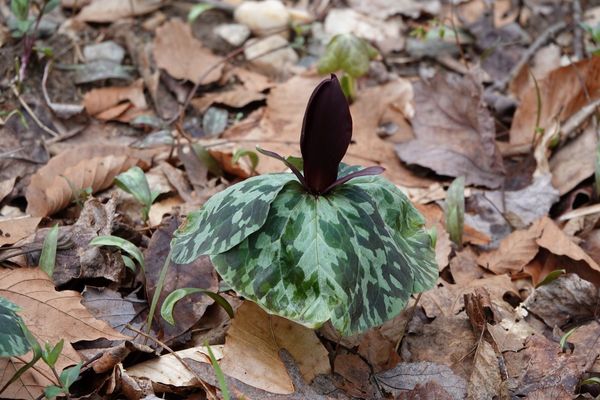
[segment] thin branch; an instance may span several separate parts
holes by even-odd
[[[16,96],[20,103],[27,112],[38,126],[43,130],[50,135],[58,138],[59,134],[48,127],[37,117],[31,108],[27,104],[23,99],[19,93],[15,85],[10,85],[14,95]]]

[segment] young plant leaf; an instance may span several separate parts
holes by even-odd
[[[210,346],[206,340],[205,345],[209,354],[209,357],[219,384],[219,388],[221,389],[223,400],[230,400],[230,396],[227,384],[226,383],[224,375],[220,366]]]
[[[11,10],[16,19],[22,21],[26,21],[28,18],[30,3],[29,5],[29,0],[11,0]]]
[[[308,193],[297,183],[287,184],[273,202],[264,226],[231,250],[211,257],[217,271],[237,292],[254,301],[270,312],[296,321],[310,327],[317,327],[330,320],[335,328],[344,335],[360,332],[389,320],[403,309],[415,286],[415,274],[422,274],[421,270],[413,271],[413,263],[422,264],[432,278],[426,278],[427,287],[431,287],[437,277],[437,269],[427,233],[411,235],[409,243],[398,242],[396,233],[386,224],[381,214],[382,205],[373,200],[369,194],[356,183],[339,186],[326,196],[315,196]],[[415,230],[422,218],[415,220],[404,216],[396,225],[409,232]],[[407,252],[407,245],[414,255]]]
[[[50,400],[56,398],[56,397],[64,392],[63,388],[59,387],[55,385],[50,385],[44,388],[44,394],[45,398]]]
[[[259,161],[258,155],[254,151],[245,149],[238,149],[233,155],[232,159],[232,163],[236,163],[243,157],[247,157],[250,162],[250,166],[253,173],[255,172],[258,165]]]
[[[175,325],[175,321],[173,317],[173,311],[177,302],[186,296],[197,293],[202,293],[210,297],[226,311],[231,319],[234,317],[233,309],[226,299],[217,293],[203,289],[197,288],[181,288],[175,290],[168,295],[163,302],[161,308],[161,314],[162,318],[172,325]]]
[[[6,357],[19,356],[28,352],[32,348],[27,338],[26,332],[23,328],[24,324],[21,318],[15,313],[20,310],[17,305],[2,297],[0,297],[0,357]]]
[[[112,246],[116,247],[125,252],[134,259],[135,259],[142,269],[145,270],[144,260],[142,252],[132,243],[125,239],[116,236],[108,235],[103,236],[99,236],[95,238],[90,241],[89,245],[96,246]]]
[[[191,23],[195,21],[200,15],[206,11],[211,9],[215,7],[211,4],[201,3],[193,6],[190,10],[188,14],[188,22]]]
[[[64,389],[68,392],[72,384],[78,379],[83,361],[74,366],[63,370],[60,375],[60,381]]]
[[[342,70],[347,74],[354,78],[360,77],[368,72],[370,61],[378,56],[378,51],[366,41],[356,36],[351,33],[335,35],[330,41],[327,46],[324,54],[318,63],[318,72],[322,74],[331,73]]]
[[[44,240],[40,257],[39,262],[39,267],[51,278],[52,278],[56,260],[56,255],[59,229],[56,223],[49,231]]]
[[[563,335],[560,340],[559,344],[562,352],[566,352],[566,351],[569,346],[568,340],[571,335],[579,328],[575,327],[570,330]]]
[[[133,196],[143,207],[142,216],[144,221],[147,221],[149,209],[156,198],[158,194],[151,191],[146,177],[142,169],[137,166],[135,166],[115,177],[115,184],[120,188]]]
[[[125,255],[121,255],[124,265],[133,272],[135,273],[136,271],[136,267],[135,263],[130,257]]]
[[[54,347],[48,343],[45,343],[45,347],[42,351],[42,358],[47,365],[53,368],[55,365],[58,358],[62,351],[64,344],[64,339],[61,339]]]
[[[446,228],[453,243],[454,243],[460,248],[462,248],[462,240],[464,225],[465,202],[464,197],[464,177],[459,177],[454,180],[447,190],[446,199]]]
[[[267,217],[271,203],[286,184],[294,180],[292,173],[262,175],[249,178],[218,193],[209,199],[202,209],[189,214],[185,223],[175,233],[171,244],[173,251],[173,261],[180,264],[187,264],[204,254],[217,254],[228,250],[238,244],[263,225]]]
[[[555,280],[562,275],[566,273],[566,269],[558,269],[560,270],[555,270],[547,274],[546,277],[535,286],[537,288],[548,284]]]

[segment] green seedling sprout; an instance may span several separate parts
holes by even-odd
[[[464,227],[465,200],[464,197],[464,177],[459,177],[454,180],[447,190],[445,215],[446,221],[446,228],[449,234],[451,240],[460,250],[462,247],[462,239]]]
[[[39,266],[52,280],[53,273],[55,266],[58,238],[59,229],[56,223],[49,231],[44,240],[40,257],[39,262]]]
[[[152,204],[156,199],[160,193],[151,191],[145,175],[142,169],[136,166],[135,166],[124,172],[118,175],[115,179],[115,184],[120,188],[130,194],[143,206],[142,211],[142,218],[144,222],[147,222],[150,208]]]

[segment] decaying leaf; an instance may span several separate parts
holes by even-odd
[[[34,233],[41,220],[41,217],[17,217],[19,218],[5,219],[0,220],[0,246],[13,244],[18,242],[18,241],[27,237]]]
[[[144,89],[143,80],[139,79],[130,86],[120,87],[106,87],[94,89],[88,92],[84,96],[84,106],[86,111],[89,115],[101,120],[117,120],[123,122],[128,122],[146,112],[148,107],[144,95]]]
[[[497,356],[492,345],[483,339],[479,344],[475,354],[475,358],[472,372],[468,384],[468,398],[475,399],[484,399],[495,398],[508,399],[508,394],[506,385],[502,379]]]
[[[110,187],[115,176],[135,165],[143,167],[149,166],[146,162],[147,154],[127,147],[93,144],[95,145],[84,145],[67,150],[54,157],[34,174],[26,191],[26,197],[28,204],[27,211],[30,215],[42,217],[50,215],[67,206],[70,202],[80,199],[85,190],[90,188],[93,193]]]
[[[257,388],[273,393],[288,394],[294,392],[294,387],[285,367],[278,354],[280,348],[284,348],[289,351],[296,361],[304,379],[309,383],[317,374],[326,374],[330,372],[329,362],[326,351],[313,331],[286,319],[276,316],[270,316],[254,303],[246,301],[238,309],[228,332],[221,366],[225,374]]]
[[[0,296],[7,298],[21,308],[20,315],[33,334],[41,344],[48,342],[54,345],[62,339],[66,341],[56,366],[59,371],[68,366],[78,363],[82,359],[71,345],[72,342],[102,338],[113,340],[128,339],[128,337],[117,332],[104,322],[94,318],[80,302],[82,297],[78,292],[70,291],[57,292],[51,280],[44,272],[37,268],[23,268],[14,270],[6,269],[0,269]],[[20,380],[12,384],[3,395],[12,398],[35,398],[40,394],[44,386],[51,382],[43,375],[52,376],[52,372],[46,367],[40,366],[42,373],[35,369],[28,370]],[[27,355],[20,359],[0,359],[0,369],[7,372],[0,377],[0,387],[12,376],[12,372],[24,365],[22,359],[30,359],[32,355]]]
[[[102,288],[90,286],[86,286],[82,294],[83,298],[82,303],[96,318],[107,322],[110,326],[123,333],[132,334],[130,331],[126,331],[126,325],[130,323],[138,314],[134,306],[134,299],[123,298],[121,294],[108,288]]]
[[[164,69],[173,77],[177,79],[184,79],[196,83],[206,84],[213,83],[219,80],[222,73],[223,65],[214,66],[221,62],[221,58],[212,54],[209,49],[205,48],[200,41],[193,36],[189,25],[178,19],[173,19],[157,28],[154,43],[153,53],[158,67]]]
[[[600,57],[593,57],[556,69],[548,74],[545,78],[538,81],[541,103],[539,127],[546,130],[551,128],[553,124],[563,122],[588,103],[589,99],[593,100],[600,96],[600,81],[598,77],[600,73]],[[514,116],[510,133],[510,145],[521,145],[531,143],[536,130],[536,123],[538,107],[538,98],[535,87],[530,87],[525,94]]]
[[[504,169],[501,155],[495,143],[495,133],[494,120],[486,108],[481,87],[473,77],[469,76],[463,78],[453,75],[439,73],[430,82],[420,81],[414,87],[415,116],[411,119],[416,139],[398,144],[396,148],[399,156],[406,163],[415,164],[429,168],[441,175],[456,177],[464,176],[466,185],[480,185],[497,189],[503,182]]]
[[[156,10],[164,5],[164,1],[160,0],[133,0],[125,2],[118,0],[93,0],[90,4],[83,7],[77,16],[77,19],[88,22],[112,22],[124,18],[146,14]]]
[[[580,183],[594,174],[596,158],[597,136],[596,131],[592,123],[587,129],[577,137],[558,150],[552,157],[549,163],[552,174],[552,185],[558,189],[561,196],[565,194],[576,187]]]

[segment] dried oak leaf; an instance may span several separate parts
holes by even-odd
[[[72,346],[72,342],[102,338],[111,340],[128,339],[128,337],[117,332],[104,322],[94,318],[81,303],[81,295],[74,291],[56,291],[53,283],[45,273],[38,268],[0,269],[0,295],[21,307],[19,314],[32,333],[42,345],[47,342],[53,345],[64,339],[65,345],[56,365],[59,372],[64,368],[79,362],[81,358]],[[40,394],[45,386],[52,383],[46,377],[53,376],[51,371],[40,362],[34,368],[27,370],[23,376],[9,387],[2,395],[11,398],[35,398]],[[0,371],[7,372],[0,375],[0,388],[4,385],[16,370],[24,365],[23,360],[31,360],[31,354],[18,358],[0,358]]]
[[[54,157],[31,177],[30,183],[26,190],[27,208],[27,213],[33,216],[43,217],[48,216],[64,208],[77,197],[77,191],[91,188],[93,193],[110,187],[113,183],[115,176],[135,165],[139,166],[145,169],[149,166],[149,153],[132,149],[128,147],[97,144],[79,146],[63,152]]]
[[[411,120],[416,139],[396,145],[397,154],[404,162],[429,168],[441,175],[457,177],[464,176],[466,184],[479,185],[494,188],[500,187],[504,179],[504,168],[501,155],[496,145],[494,121],[484,103],[481,85],[471,76],[461,77],[450,74],[437,74],[430,82],[421,81],[414,85],[414,101],[415,115]]]
[[[542,103],[540,114],[539,127],[547,130],[551,128],[554,123],[560,123],[565,121],[584,106],[591,100],[597,99],[600,95],[600,57],[595,56],[567,66],[558,68],[549,73],[545,78],[538,81],[539,93]],[[531,143],[536,130],[536,125],[538,106],[538,96],[535,87],[530,87],[524,95],[522,100],[515,113],[510,132],[510,144],[517,146]]]
[[[227,334],[221,366],[225,374],[247,384],[272,393],[289,394],[294,393],[294,386],[284,364],[279,357],[278,351],[282,348],[290,352],[297,363],[304,380],[310,382],[317,374],[326,374],[330,372],[330,366],[327,351],[320,342],[314,331],[281,317],[269,315],[254,303],[246,301],[238,309]]]
[[[206,84],[217,82],[222,76],[223,64],[213,67],[221,62],[222,58],[212,54],[210,50],[203,46],[202,43],[193,36],[189,25],[178,19],[172,19],[156,29],[156,33],[153,45],[153,54],[158,67],[168,72],[173,78],[180,79],[184,79],[195,83]]]
[[[552,156],[549,162],[550,170],[552,174],[552,185],[557,188],[561,196],[575,188],[580,183],[594,174],[595,170],[597,139],[596,129],[591,124],[584,132],[561,148]]]
[[[91,3],[82,8],[76,18],[78,20],[88,22],[96,22],[100,23],[107,22],[113,22],[124,18],[147,14],[163,6],[166,2],[163,0],[131,0],[125,2],[121,0],[93,0]]]
[[[541,249],[545,249],[551,257],[545,255],[538,265],[525,271],[533,278],[535,285],[546,275],[541,272],[549,273],[554,269],[565,269],[570,272],[574,272],[584,279],[597,284],[600,284],[600,266],[576,244],[549,218],[543,217],[526,230],[519,230],[512,233],[501,241],[499,248],[491,252],[481,254],[478,260],[479,264],[497,274],[511,273],[515,274],[520,272],[535,259]],[[545,263],[553,268],[544,268]],[[558,268],[553,267],[558,263]]]
[[[123,122],[128,122],[138,116],[148,112],[148,108],[144,94],[144,87],[143,80],[139,79],[130,86],[120,87],[107,87],[94,89],[86,93],[83,101],[86,112],[90,115],[100,120],[115,120]]]

